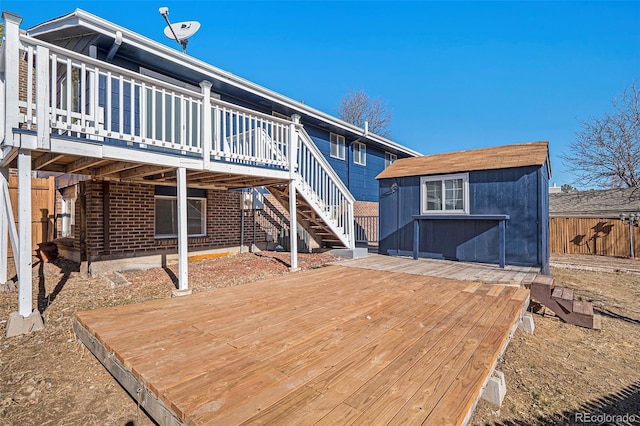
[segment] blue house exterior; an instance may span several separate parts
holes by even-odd
[[[499,263],[502,249],[506,264],[539,267],[543,273],[549,273],[549,229],[548,186],[550,171],[547,141],[427,156],[398,161],[378,176],[380,187],[380,232],[379,253],[391,255],[410,255],[417,250],[417,256],[486,263]],[[504,236],[500,235],[501,222],[504,226]],[[417,228],[419,240],[413,243]],[[442,181],[442,192],[437,188]]]

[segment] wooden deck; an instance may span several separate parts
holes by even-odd
[[[400,256],[390,256],[374,254],[370,254],[366,257],[339,261],[333,264],[384,271],[403,272],[412,274],[446,278],[460,280],[472,280],[489,283],[520,285],[531,284],[539,272],[541,268],[508,265],[503,269],[497,265],[422,258],[415,260],[410,257]]]
[[[334,265],[245,285],[182,297],[77,313],[74,327],[81,340],[159,424],[337,424],[461,424],[468,418],[483,386],[516,326],[530,293],[524,288]]]

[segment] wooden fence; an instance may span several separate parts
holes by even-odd
[[[32,213],[31,217],[32,225],[32,246],[33,250],[37,249],[40,242],[49,241],[53,238],[54,231],[53,216],[55,212],[55,180],[52,176],[48,178],[32,178]],[[17,207],[18,205],[18,193],[17,176],[10,175],[8,183],[10,197],[17,228],[18,225]],[[12,256],[11,244],[9,244],[9,256]]]
[[[573,217],[551,217],[550,222],[550,249],[552,254],[591,254],[609,256],[628,257],[630,253],[629,222],[622,223],[619,218],[595,218]],[[640,256],[640,228],[636,225],[633,230],[634,249],[636,256]]]

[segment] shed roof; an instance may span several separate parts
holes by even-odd
[[[557,193],[549,194],[549,211],[551,216],[560,217],[616,217],[622,212],[627,213],[640,212],[640,188],[620,188],[618,189],[579,191],[567,193]]]
[[[376,179],[412,176],[419,176],[485,170],[521,167],[534,165],[541,166],[548,161],[548,141],[540,141],[493,147],[422,156],[411,158],[399,159],[379,174]]]

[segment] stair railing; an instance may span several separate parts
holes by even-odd
[[[355,247],[354,230],[354,219],[353,206],[355,199],[312,140],[306,131],[300,126],[298,130],[299,137],[297,163],[297,180],[296,184],[299,192],[315,209],[317,213],[339,238],[346,247],[351,248]]]

